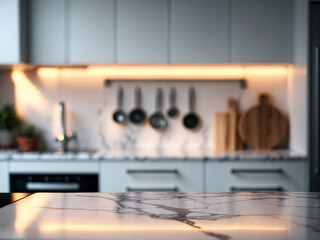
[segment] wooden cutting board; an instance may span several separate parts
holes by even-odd
[[[274,147],[279,144],[284,137],[287,131],[287,121],[283,114],[276,108],[269,103],[269,95],[266,93],[260,93],[258,99],[258,104],[252,107],[245,112],[240,118],[238,126],[238,129],[241,139],[245,142],[250,146],[256,150],[270,150]]]
[[[238,134],[237,127],[238,123],[239,115],[236,109],[236,100],[230,97],[227,104],[228,108],[227,112],[219,112],[215,113],[215,121],[214,134],[215,144],[214,149],[218,151],[233,151],[242,149],[242,142]]]
[[[217,151],[226,151],[228,148],[228,142],[227,138],[228,130],[228,113],[222,112],[217,112],[219,113],[215,113],[215,119],[214,136],[215,142],[214,149]]]
[[[235,99],[231,98],[229,98],[228,101],[228,129],[227,138],[228,142],[227,146],[227,150],[232,151],[240,150],[243,148],[243,144],[238,133],[237,127],[239,119],[239,114],[237,110],[237,104]]]

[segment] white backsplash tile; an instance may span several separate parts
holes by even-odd
[[[59,115],[56,109],[57,102],[62,101],[66,102],[67,116],[67,129],[75,132],[78,140],[69,144],[72,148],[85,149],[113,149],[117,148],[124,149],[147,148],[178,148],[182,149],[195,148],[212,148],[214,144],[213,129],[214,113],[227,110],[226,102],[230,96],[239,100],[239,108],[241,113],[257,102],[257,95],[261,92],[269,92],[271,96],[271,102],[287,116],[287,75],[272,76],[252,75],[246,77],[248,88],[242,91],[237,83],[226,82],[168,81],[113,82],[109,88],[104,87],[103,83],[106,77],[87,75],[85,70],[82,74],[80,69],[77,74],[61,74],[57,77],[39,77],[35,71],[26,72],[26,88],[18,83],[12,89],[12,82],[8,74],[0,73],[1,83],[1,92],[12,92],[18,111],[27,122],[34,123],[41,129],[46,146],[50,151],[55,149],[60,145],[54,140],[59,131]],[[129,122],[124,126],[117,125],[112,119],[112,115],[116,108],[116,91],[118,83],[122,85],[124,92],[124,109],[127,113],[134,107],[133,100],[133,90],[135,85],[140,85],[142,96],[142,106],[148,116],[155,111],[155,87],[161,87],[163,95],[162,111],[166,112],[168,108],[168,91],[171,86],[176,87],[176,104],[180,112],[179,117],[174,119],[168,118],[168,125],[166,131],[160,132],[153,129],[147,122],[141,126],[135,126]],[[194,86],[196,93],[196,101],[195,110],[201,119],[201,128],[196,131],[187,130],[182,124],[183,117],[188,111],[187,101],[188,87]],[[6,102],[1,98],[0,106]],[[33,98],[36,93],[39,98]]]

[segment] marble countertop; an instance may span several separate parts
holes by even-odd
[[[310,240],[320,239],[320,193],[294,193],[286,192],[280,193],[245,192],[241,193],[134,193],[120,194],[98,193],[37,193],[0,209],[0,239],[110,239],[114,240],[137,239],[142,240],[146,239],[159,240],[167,239],[200,240],[208,239],[227,240],[237,239],[242,240],[279,240],[299,240],[303,239]]]
[[[14,150],[0,151],[0,161],[7,160],[17,161],[35,160],[39,161],[80,160],[86,161],[89,160],[114,161],[174,161],[229,161],[297,161],[306,160],[307,156],[291,150],[254,151],[253,150],[237,151],[218,152],[211,149],[203,149],[199,148],[195,149],[163,149],[147,148],[141,149],[102,149],[92,153],[90,152],[70,152],[66,153],[48,152],[41,152],[21,153]]]
[[[174,160],[181,161],[247,161],[279,161],[306,160],[306,156],[297,152],[290,150],[255,151],[251,150],[241,151],[231,151],[221,152],[215,151],[212,149],[190,148],[188,149],[141,149],[123,150],[117,149],[105,150],[101,150],[97,151],[94,155],[96,158],[107,161],[162,161],[166,160],[170,161]]]

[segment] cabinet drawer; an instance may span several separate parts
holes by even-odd
[[[9,177],[8,162],[6,161],[1,161],[0,159],[0,192],[3,193],[8,193],[9,191]]]
[[[207,178],[206,190],[210,192],[243,191],[307,191],[307,162],[264,163],[247,163],[249,162],[241,163],[220,163],[208,162],[206,168],[206,180]]]
[[[181,192],[197,192],[204,191],[203,164],[201,163],[160,163],[156,162],[150,163],[113,163],[107,162],[101,163],[100,182],[101,192],[129,192],[148,191]]]

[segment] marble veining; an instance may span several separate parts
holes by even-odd
[[[229,151],[225,152],[217,152],[211,149],[203,148],[192,148],[182,147],[178,149],[174,148],[139,148],[117,149],[103,148],[93,153],[89,152],[67,153],[62,154],[53,152],[45,152],[41,153],[37,152],[26,153],[22,153],[13,150],[7,151],[0,151],[0,160],[35,160],[39,161],[64,160],[93,160],[116,161],[217,161],[221,162],[230,161],[260,161],[264,162],[281,161],[300,161],[306,160],[306,156],[291,150],[256,151],[237,151],[233,152]],[[127,138],[132,142],[128,145],[131,146],[135,144],[135,140],[134,136],[128,133]],[[161,137],[159,140],[159,145],[166,140]],[[204,139],[206,134],[205,132],[204,132]]]
[[[37,193],[15,203],[0,209],[0,239],[142,239],[207,239],[228,240],[237,239],[241,240],[260,239],[284,239],[299,240],[303,239],[312,240],[320,239],[320,193],[258,192],[244,192],[242,193],[120,193],[116,194],[102,193]]]
[[[128,161],[132,160],[139,161],[163,161],[167,160],[188,161],[219,161],[221,162],[228,161],[295,161],[306,160],[306,156],[297,152],[289,150],[258,151],[233,151],[219,152],[206,148],[191,148],[183,147],[178,149],[161,148],[117,149],[101,149],[94,154],[94,158],[109,161],[120,160]]]

